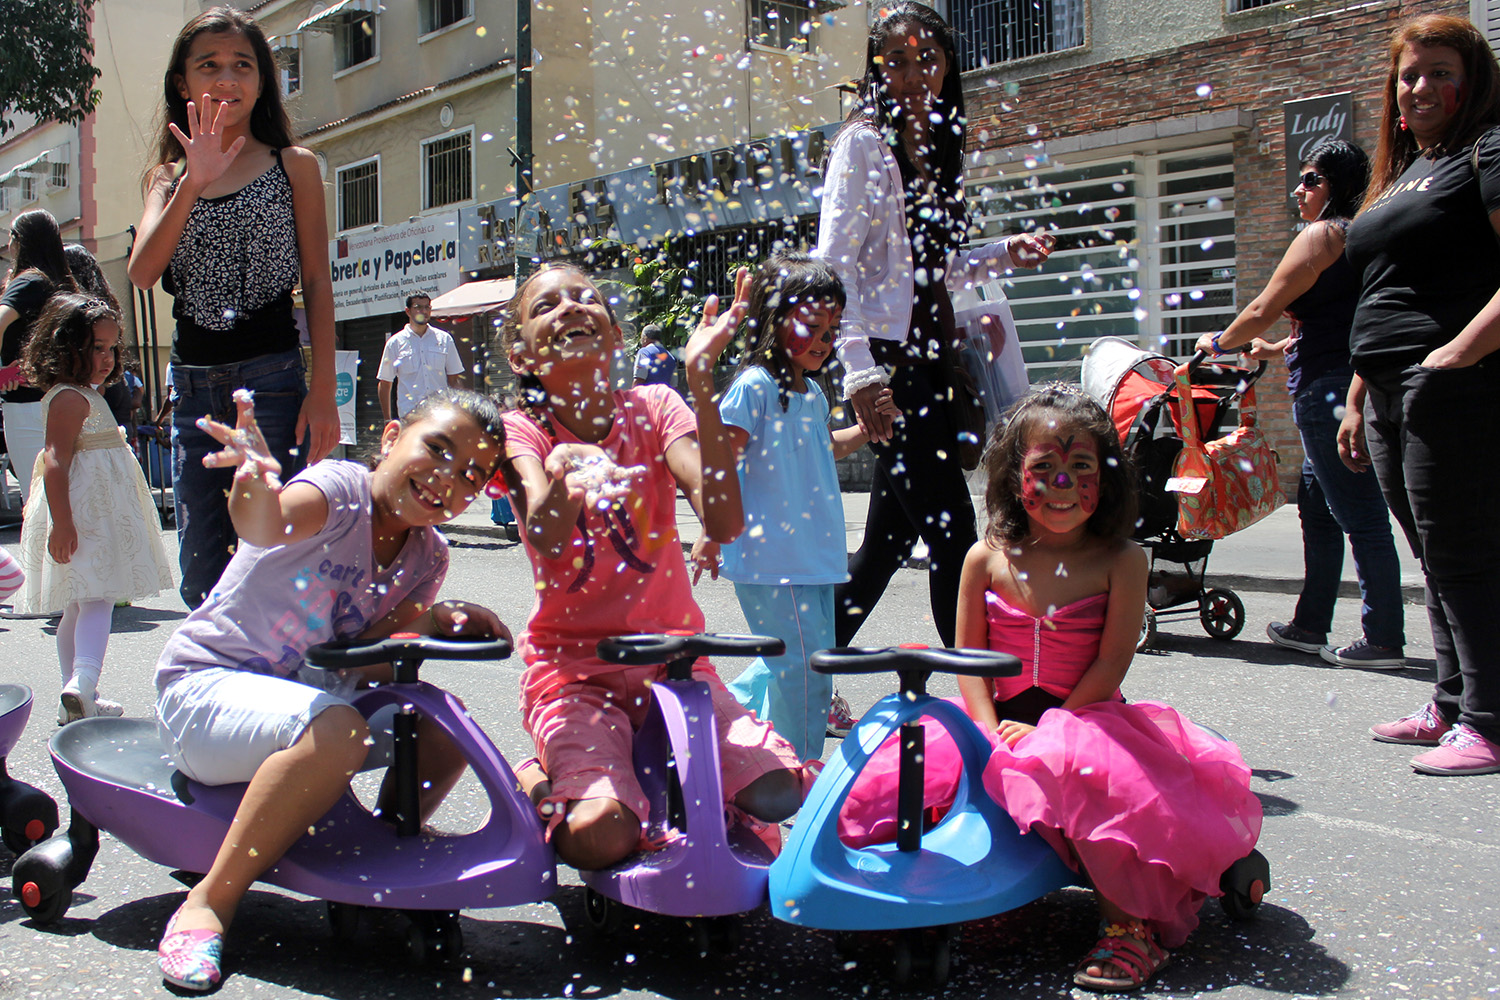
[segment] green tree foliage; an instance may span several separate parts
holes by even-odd
[[[91,62],[95,50],[89,35],[89,13],[96,0],[0,0],[0,138],[15,128],[14,114],[29,114],[42,121],[77,122],[94,109],[101,95],[93,85],[100,72]]]

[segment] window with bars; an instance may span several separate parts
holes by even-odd
[[[983,229],[982,243],[1024,230],[1045,228],[1057,236],[1057,245],[1047,263],[1037,271],[1016,270],[1003,288],[1012,308],[1031,380],[1077,377],[1084,350],[1100,336],[1118,336],[1168,356],[1187,357],[1200,333],[1224,329],[1235,316],[1235,244],[1232,146],[1220,146],[1062,166],[1044,165],[971,180],[968,191],[972,222]]]
[[[377,16],[371,13],[362,13],[348,18],[340,22],[335,29],[335,67],[338,72],[374,59],[377,53]]]
[[[279,46],[272,50],[276,62],[282,95],[289,98],[301,92],[301,71],[300,48],[292,46]]]
[[[340,232],[378,224],[380,220],[380,198],[379,157],[341,168],[337,171],[338,225]]]
[[[1084,42],[1085,0],[976,0],[960,2],[948,4],[962,70],[969,70],[1081,46]]]
[[[47,187],[52,190],[61,190],[70,187],[69,163],[65,161],[59,162],[50,162],[48,166]]]
[[[424,209],[430,209],[445,205],[468,201],[473,198],[473,180],[472,130],[422,142]]]
[[[1277,2],[1282,2],[1282,0],[1227,0],[1227,8],[1229,13],[1234,13],[1267,6]]]
[[[422,34],[433,33],[471,16],[471,0],[422,0],[420,14],[420,30]]]
[[[749,19],[748,35],[751,43],[768,47],[803,53],[814,50],[816,9],[796,0],[751,0],[748,7]]]

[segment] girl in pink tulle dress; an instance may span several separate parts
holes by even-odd
[[[1144,551],[1128,539],[1136,518],[1135,490],[1114,429],[1103,411],[1085,395],[1067,387],[1042,387],[1021,402],[993,437],[986,457],[988,536],[971,549],[963,566],[957,624],[958,645],[1011,652],[1023,662],[1021,675],[996,681],[959,678],[964,708],[996,745],[983,777],[986,788],[1023,829],[1034,829],[1093,884],[1103,920],[1099,941],[1076,967],[1074,984],[1103,992],[1134,989],[1158,973],[1197,923],[1197,911],[1207,895],[1218,895],[1221,873],[1253,849],[1262,821],[1261,805],[1249,789],[1249,770],[1235,746],[1200,729],[1167,705],[1151,702],[1124,703],[1119,688],[1131,662],[1144,612],[1148,564]],[[898,752],[893,739],[870,760],[842,809],[839,834],[853,847],[894,839]],[[941,812],[956,794],[960,766],[956,749],[941,724],[926,724],[926,805]]]

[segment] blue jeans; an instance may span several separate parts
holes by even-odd
[[[1362,598],[1361,621],[1365,639],[1373,645],[1397,649],[1404,648],[1404,621],[1400,590],[1400,570],[1387,507],[1378,479],[1372,472],[1354,473],[1338,457],[1337,432],[1351,377],[1348,373],[1326,375],[1301,388],[1294,400],[1294,416],[1305,454],[1297,500],[1304,550],[1304,581],[1292,623],[1318,635],[1329,633],[1342,576],[1345,535],[1352,550]]]
[[[283,483],[303,467],[303,456],[294,453],[296,424],[307,392],[301,351],[289,351],[231,364],[205,367],[171,364],[173,411],[173,481],[181,574],[180,595],[190,609],[201,605],[229,562],[238,541],[227,507],[234,469],[205,469],[202,457],[223,447],[196,424],[204,415],[233,426],[236,413],[231,393],[242,386],[255,392],[255,417],[270,449],[281,464]]]
[[[834,585],[760,585],[735,583],[735,590],[751,633],[779,637],[786,643],[785,655],[758,658],[727,686],[738,702],[768,723],[794,747],[801,761],[821,759],[833,690],[831,677],[811,670],[810,655],[834,644]]]

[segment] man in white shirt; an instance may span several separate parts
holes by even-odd
[[[377,374],[379,400],[384,420],[389,421],[393,416],[391,402],[392,382],[399,385],[399,403],[395,417],[409,412],[422,398],[446,386],[461,387],[463,366],[456,344],[446,331],[428,325],[431,303],[429,296],[418,292],[407,298],[405,311],[409,323],[387,340]]]

